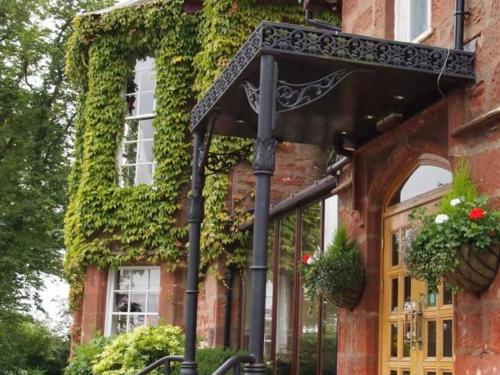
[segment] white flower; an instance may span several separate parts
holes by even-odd
[[[450,202],[450,205],[454,207],[455,206],[456,206],[461,203],[461,200],[458,198],[454,198],[456,199],[452,199]]]
[[[313,257],[310,257],[308,258],[306,263],[308,264],[306,265],[311,265],[313,262]]]
[[[436,224],[441,224],[445,223],[449,219],[448,215],[444,214],[440,214],[436,216],[435,221]]]

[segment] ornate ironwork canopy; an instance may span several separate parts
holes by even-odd
[[[211,114],[217,114],[213,129],[215,134],[252,138],[256,137],[259,89],[260,55],[273,54],[277,65],[276,120],[272,136],[278,140],[321,145],[331,145],[335,134],[343,133],[360,145],[378,134],[377,125],[389,117],[404,120],[436,101],[451,89],[462,86],[474,80],[473,64],[475,55],[471,52],[393,41],[281,23],[263,22],[249,38],[207,93],[192,111],[191,124],[193,130],[206,128]]]

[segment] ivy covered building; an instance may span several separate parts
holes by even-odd
[[[435,291],[409,275],[404,259],[415,229],[408,217],[414,208],[426,207],[431,211],[451,187],[459,160],[466,159],[479,192],[489,195],[492,213],[499,204],[500,44],[500,6],[484,0],[463,1],[369,0],[281,1],[233,0],[135,0],[76,18],[67,59],[67,72],[79,93],[74,163],[70,179],[70,203],[66,218],[66,274],[71,284],[71,305],[74,313],[73,344],[87,341],[96,333],[111,335],[143,325],[173,324],[183,326],[186,309],[187,250],[198,245],[188,242],[188,221],[193,229],[201,221],[199,274],[201,279],[197,316],[199,345],[254,350],[256,326],[263,334],[256,362],[265,361],[275,374],[366,374],[405,375],[496,374],[500,360],[500,277],[496,276],[498,257],[477,272],[487,286],[469,285],[453,294],[446,280]],[[364,270],[362,296],[350,310],[323,296],[312,298],[305,291],[304,275],[309,255],[325,252],[340,221],[359,246]],[[196,214],[196,180],[189,210],[190,174],[204,169],[204,217]],[[272,176],[270,191],[255,185],[253,174]],[[191,159],[193,133],[203,142],[193,166]],[[261,216],[267,193],[270,202],[269,225]],[[266,265],[249,260],[254,253],[265,250]],[[263,298],[256,303],[254,285],[261,285]],[[260,270],[267,268],[264,283],[256,284]],[[303,6],[309,9],[309,27],[305,27]],[[464,274],[455,284],[466,284]],[[272,128],[262,132],[265,121]]]

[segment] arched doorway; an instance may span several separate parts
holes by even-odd
[[[449,188],[452,178],[449,163],[441,158],[421,158],[421,161],[394,187],[385,202],[383,218],[383,231],[381,261],[380,316],[380,374],[385,375],[453,375],[454,342],[453,337],[454,328],[453,317],[453,295],[447,285],[440,284],[438,293],[430,293],[424,282],[410,278],[405,268],[403,258],[413,229],[409,221],[409,212],[418,207],[424,207],[432,211],[439,200]]]

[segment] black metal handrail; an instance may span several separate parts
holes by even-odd
[[[251,354],[240,354],[231,357],[222,364],[212,375],[225,375],[228,371],[233,370],[233,375],[240,375],[240,365],[243,363],[255,363],[255,356]]]
[[[157,360],[145,368],[140,372],[136,375],[145,375],[150,373],[154,370],[162,365],[164,365],[164,369],[163,374],[166,375],[170,375],[171,365],[172,362],[181,362],[185,359],[184,358],[183,356],[175,355],[170,355]]]

